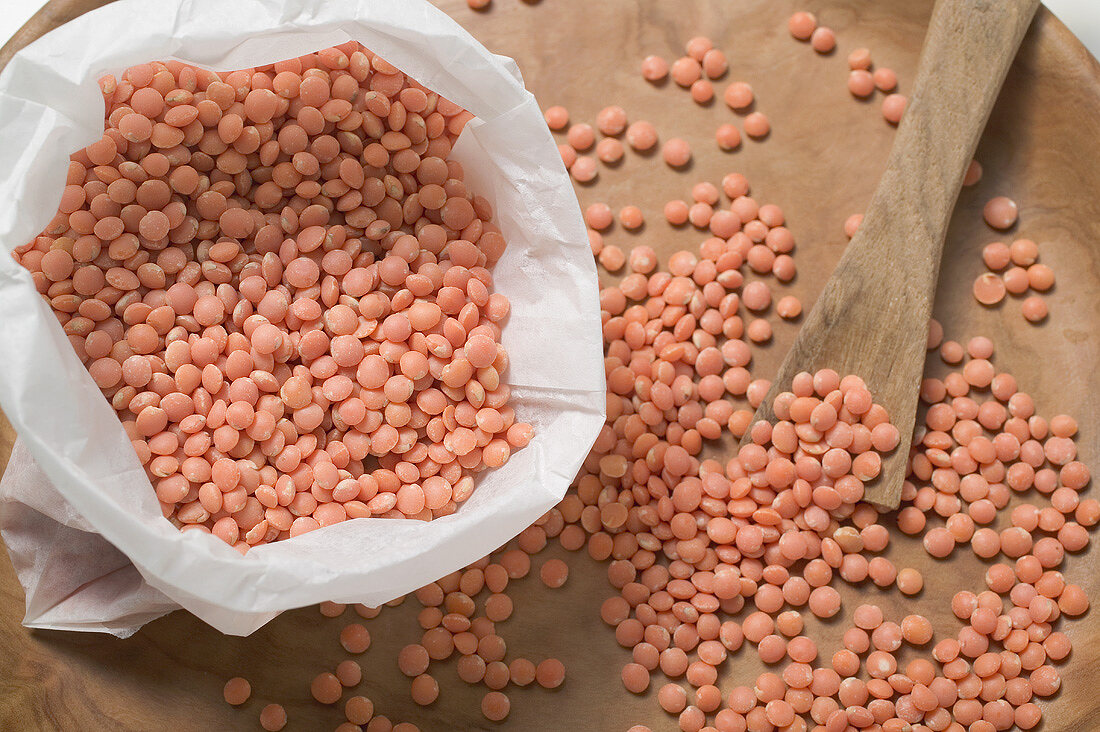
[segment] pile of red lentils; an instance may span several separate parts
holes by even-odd
[[[902,509],[883,515],[864,500],[864,485],[878,476],[883,456],[907,446],[859,376],[824,369],[795,378],[773,403],[776,423],[751,421],[771,383],[751,373],[754,348],[772,338],[769,313],[797,320],[803,305],[775,291],[796,276],[793,237],[780,208],[752,198],[748,179],[732,172],[719,183],[700,181],[691,188],[691,203],[675,198],[664,207],[673,227],[691,224],[706,237],[694,251],[679,251],[662,268],[653,249],[640,244],[627,252],[603,239],[617,214],[606,204],[593,204],[584,214],[594,255],[608,272],[626,271],[616,285],[604,285],[600,300],[606,349],[607,421],[566,498],[499,551],[418,590],[420,643],[405,646],[396,666],[410,679],[410,694],[421,705],[432,705],[440,694],[431,664],[458,656],[458,677],[485,688],[481,711],[489,721],[507,719],[511,686],[555,689],[565,682],[565,668],[557,659],[511,655],[501,631],[514,610],[508,587],[532,572],[533,560],[552,541],[606,564],[611,593],[599,610],[630,657],[621,671],[627,692],[642,694],[657,685],[656,701],[683,732],[745,732],[747,730],[992,732],[1015,727],[1032,730],[1042,719],[1035,701],[1055,694],[1061,685],[1056,665],[1070,655],[1071,645],[1059,622],[1088,610],[1088,599],[1060,570],[1067,554],[1085,550],[1090,528],[1100,521],[1100,503],[1080,494],[1090,484],[1089,468],[1077,460],[1075,420],[1063,414],[1045,420],[1029,395],[993,363],[994,344],[981,336],[962,343],[944,339],[943,327],[933,320],[929,328],[929,358],[935,353],[954,370],[920,385],[923,405],[912,443]],[[292,309],[299,285],[287,280],[285,269],[304,249],[291,219],[320,229],[306,255],[332,277],[337,298],[325,302],[325,285],[316,293],[330,310],[354,293],[339,292],[348,275],[361,266],[386,297],[347,305],[383,331],[357,363],[375,354],[402,371],[421,330],[387,332],[401,274],[412,300],[431,297],[477,346],[462,346],[470,373],[453,387],[431,345],[423,383],[409,375],[416,394],[429,378],[442,397],[462,404],[423,425],[470,471],[499,461],[494,452],[523,444],[531,431],[518,424],[506,404],[506,387],[486,384],[482,370],[508,364],[497,338],[507,302],[488,294],[491,282],[486,269],[504,248],[486,206],[461,186],[461,170],[444,159],[467,115],[404,78],[401,87],[354,85],[369,98],[364,106],[347,80],[350,98],[336,93],[341,46],[313,56],[318,68],[327,67],[333,99],[344,99],[363,116],[360,125],[388,124],[389,130],[356,152],[337,131],[323,144],[363,158],[363,165],[394,168],[380,180],[406,224],[427,220],[414,237],[398,234],[401,223],[362,200],[346,209],[338,203],[359,188],[371,188],[369,173],[358,188],[343,176],[345,165],[312,149],[317,172],[303,172],[279,133],[247,152],[243,169],[223,172],[219,154],[231,149],[219,123],[190,144],[198,143],[196,176],[223,197],[192,216],[206,239],[252,234],[251,247],[270,246],[280,275],[267,282],[268,251],[251,271],[257,292],[223,309],[236,317],[238,307],[249,314],[233,325],[246,331],[251,306],[269,321],[274,307],[259,308],[270,291],[280,291],[293,324],[310,322]],[[947,559],[956,551],[971,551],[988,564],[984,584],[950,597],[950,611],[962,622],[956,633],[937,637],[928,618],[916,613],[888,619],[877,605],[863,603],[849,611],[833,585],[868,582],[912,596],[923,590],[923,576],[883,556],[893,529],[920,537],[933,558]],[[598,180],[598,163],[616,164],[626,152],[620,138],[638,152],[652,149],[659,140],[653,124],[629,120],[625,109],[606,107],[594,122],[570,124],[569,112],[560,106],[545,110],[549,128],[566,133],[559,150],[575,181],[585,186]],[[377,714],[371,699],[344,693],[361,683],[362,667],[352,658],[317,676],[310,685],[319,704],[342,704],[346,719],[339,731],[411,732],[418,727]],[[714,97],[713,82],[728,73],[725,56],[706,38],[694,38],[671,65],[656,55],[642,61],[642,76],[655,83],[670,74],[698,103]],[[849,56],[848,89],[860,98],[883,92],[882,116],[899,122],[906,102],[890,69],[872,69],[868,49],[856,49]],[[65,206],[138,170],[116,158],[76,162]],[[242,270],[253,262],[244,248],[198,260],[192,318],[200,298],[221,295],[220,281],[198,291],[197,281],[214,270],[246,291]],[[419,161],[415,186],[384,136],[400,128],[415,147],[408,120],[420,114],[432,153]],[[277,214],[221,216],[237,207],[228,203],[267,184],[295,189],[290,203]],[[796,13],[788,24],[791,35],[824,55],[836,48],[835,34],[809,13]],[[732,655],[753,652],[769,669],[750,684],[721,689],[718,676]],[[376,486],[366,505],[408,486],[402,471],[436,461],[429,448],[422,462],[387,458],[397,443],[375,453],[394,477]],[[1029,241],[987,247],[989,269],[1034,267],[1037,254]],[[245,82],[265,69],[220,76],[205,83],[227,86],[223,116],[250,99]],[[806,630],[806,618],[842,618],[842,648],[822,649]],[[40,240],[19,255],[36,263],[44,293],[69,274],[56,262],[44,263]],[[301,371],[303,407],[325,410],[327,377]],[[338,638],[352,657],[368,651],[372,637],[358,620],[345,625]],[[344,272],[333,272],[307,254],[345,250],[346,241],[358,242]],[[734,112],[752,108],[753,88],[739,80],[726,87],[723,99]],[[548,588],[568,582],[569,566],[558,558],[539,562],[538,574]],[[985,219],[995,229],[1015,223],[1015,203],[994,199]],[[692,159],[688,142],[670,137],[662,158],[675,169]],[[258,177],[248,156],[275,139],[275,162]],[[270,703],[259,714],[264,730],[280,730],[287,722],[286,710]],[[763,140],[771,123],[757,110],[741,122],[747,137]],[[224,692],[229,704],[244,704],[252,693],[245,679],[230,679]],[[269,81],[278,94],[284,70],[298,74],[303,95],[312,62],[297,60]],[[731,122],[716,130],[716,140],[724,151],[741,145],[741,131]],[[127,349],[121,336],[133,297],[110,332],[119,332],[99,359]],[[635,206],[622,207],[616,217],[628,233],[645,223]],[[747,434],[751,440],[734,454],[723,454],[716,441]],[[480,462],[462,460],[467,438],[460,425],[475,433]],[[338,472],[327,501],[318,497],[318,508],[343,501],[334,494],[352,478]],[[1037,291],[1050,279],[1045,270],[1025,270],[1025,281]],[[359,50],[369,67],[386,78],[400,73]],[[140,309],[142,321],[171,300],[167,293]],[[112,121],[106,139],[114,140],[135,122]],[[213,350],[210,377],[230,378]],[[232,490],[260,493],[243,472]],[[335,603],[323,603],[321,612],[339,618],[347,609]],[[392,100],[385,115],[372,108],[379,92]],[[255,324],[242,351],[258,356]],[[367,621],[381,612],[357,604],[354,612]],[[409,283],[410,273],[425,274],[423,294]],[[344,212],[343,228],[333,227],[316,205],[332,217]],[[392,97],[397,94],[405,114],[395,124]],[[268,354],[290,351],[281,333]],[[976,161],[967,173],[967,185],[981,178]],[[844,225],[852,237],[861,219],[856,214]],[[371,388],[390,400],[388,380]],[[298,366],[268,376],[299,377]],[[325,99],[312,108],[328,123]],[[485,425],[478,400],[495,413]],[[134,94],[104,88],[109,100]],[[452,503],[458,501],[458,482],[449,479]],[[184,73],[170,64],[152,75]],[[176,243],[185,252],[198,231]],[[389,425],[390,404],[364,408],[382,410]],[[471,7],[486,8],[489,0],[470,0]],[[262,121],[248,127],[264,138]],[[349,72],[363,60],[347,56]],[[430,184],[431,206],[420,203]],[[300,288],[317,288],[315,275]],[[180,336],[186,345],[199,330]]]
[[[509,357],[499,340],[510,302],[493,288],[491,268],[507,246],[486,200],[465,188],[462,166],[447,157],[470,115],[354,42],[260,68],[220,74],[175,62],[145,64],[100,81],[106,107],[105,135],[72,157],[58,214],[39,237],[14,252],[58,318],[78,355],[116,411],[153,485],[165,516],[181,529],[209,532],[242,551],[357,517],[394,517],[427,520],[452,513],[472,493],[476,471],[501,466],[533,437],[531,426],[517,421],[503,377]]]

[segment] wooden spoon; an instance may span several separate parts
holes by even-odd
[[[774,420],[771,404],[778,392],[789,390],[794,374],[824,368],[861,376],[902,434],[898,449],[884,458],[880,476],[866,485],[865,499],[882,508],[897,508],[906,468],[926,350],[928,326],[946,232],[965,172],[1012,60],[1040,0],[938,0],[922,48],[916,80],[883,175],[862,222],[808,316],[753,420]]]

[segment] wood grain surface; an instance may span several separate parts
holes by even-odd
[[[844,251],[777,372],[754,420],[774,421],[773,401],[780,392],[789,391],[795,374],[825,368],[862,377],[899,430],[901,446],[911,444],[927,340],[923,335],[931,312],[946,233],[966,171],[1010,65],[1039,4],[1038,0],[1014,0],[993,5],[983,0],[941,0],[936,3],[923,44],[912,91],[884,170],[857,232]],[[898,508],[908,465],[908,451],[899,448],[883,458],[881,473],[866,485],[865,499],[885,510]],[[751,433],[744,434],[741,444],[751,443]]]
[[[566,104],[576,120],[592,122],[603,105],[621,103],[633,119],[649,118],[664,138],[680,136],[693,144],[696,160],[686,172],[674,172],[654,157],[630,154],[617,169],[601,168],[599,184],[579,190],[582,204],[639,205],[649,222],[638,235],[613,229],[607,240],[626,247],[645,242],[663,255],[699,244],[700,234],[664,225],[660,210],[669,198],[688,198],[691,184],[737,170],[749,176],[756,200],[782,205],[796,239],[799,276],[787,290],[812,303],[845,248],[842,226],[847,215],[865,210],[884,165],[895,131],[881,119],[878,102],[855,102],[846,90],[846,53],[858,45],[871,48],[876,64],[898,70],[903,93],[909,91],[931,6],[930,0],[625,0],[494,1],[489,12],[474,13],[460,0],[438,3],[493,51],[514,57],[543,105]],[[986,171],[980,185],[963,190],[950,228],[935,309],[952,339],[988,334],[998,345],[994,363],[1013,373],[1047,416],[1067,411],[1080,421],[1079,453],[1095,470],[1100,464],[1100,396],[1095,388],[1100,345],[1100,67],[1053,16],[1041,10],[1023,45],[976,154]],[[23,594],[8,562],[0,559],[0,730],[251,730],[263,705],[276,700],[288,706],[291,730],[333,730],[343,713],[310,700],[308,680],[346,657],[336,639],[347,617],[333,621],[308,608],[286,613],[247,639],[222,637],[182,611],[154,622],[126,641],[93,634],[28,631],[20,626]],[[599,604],[612,594],[601,565],[577,555],[566,587],[547,591],[534,576],[515,584],[516,614],[502,626],[510,651],[536,660],[553,655],[566,662],[569,678],[560,690],[511,689],[512,713],[505,725],[488,724],[478,711],[483,688],[468,688],[455,677],[453,660],[433,670],[443,690],[431,709],[416,708],[395,665],[396,649],[419,638],[414,600],[367,623],[375,643],[361,659],[365,679],[356,692],[371,696],[379,712],[427,730],[622,731],[639,722],[661,732],[676,726],[656,705],[656,688],[637,698],[623,690],[618,673],[629,657],[598,618]],[[687,39],[702,32],[729,54],[732,80],[748,80],[757,91],[757,107],[773,120],[770,136],[726,155],[713,145],[714,128],[735,116],[719,102],[702,109],[671,84],[655,88],[639,78],[638,63],[646,54],[678,55]],[[1040,241],[1042,261],[1055,269],[1059,283],[1047,297],[1052,316],[1038,328],[1023,321],[1017,299],[990,310],[976,304],[970,294],[984,244],[1002,238],[982,223],[980,209],[989,197],[1004,194],[1020,203],[1020,223],[1012,233]],[[957,589],[980,589],[986,565],[962,549],[948,564],[928,558],[915,540],[897,535],[887,554],[896,562],[923,570],[927,587],[917,599],[867,586],[839,585],[847,617],[859,601],[879,601],[895,621],[915,610],[932,618],[938,634],[957,631],[947,600]],[[1093,732],[1100,717],[1100,622],[1095,612],[1065,626],[1074,643],[1059,695],[1043,704],[1047,732]],[[809,9],[838,32],[839,51],[823,58],[787,35],[786,18],[795,9]],[[18,45],[97,4],[96,0],[53,0],[0,55],[4,59]],[[754,352],[757,376],[774,373],[798,326],[777,324],[774,342]],[[1096,596],[1100,590],[1096,551],[1066,559],[1065,573]],[[725,664],[720,686],[750,683],[762,667],[744,650]],[[251,679],[254,697],[240,710],[220,701],[222,684],[236,673]],[[807,630],[831,653],[844,625],[810,619]],[[929,370],[941,374],[943,365],[932,359]],[[556,547],[535,559],[562,555]],[[11,430],[1,436],[6,456]]]

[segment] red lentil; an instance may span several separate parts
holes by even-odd
[[[503,464],[529,437],[528,426],[499,419],[467,420],[467,416],[507,409],[508,387],[500,381],[508,356],[498,342],[508,300],[492,290],[490,267],[506,246],[485,200],[466,192],[461,166],[446,158],[469,114],[442,99],[430,130],[407,125],[409,113],[430,93],[354,42],[295,60],[309,71],[285,97],[271,91],[273,72],[259,69],[238,93],[240,109],[218,103],[231,90],[217,75],[173,62],[127,71],[128,93],[105,81],[106,127],[104,138],[72,156],[89,186],[114,169],[114,198],[131,200],[138,220],[129,224],[93,200],[80,202],[68,193],[61,205],[71,223],[94,218],[93,233],[112,246],[76,266],[61,237],[40,236],[17,254],[43,283],[69,281],[95,317],[72,341],[94,380],[112,403],[148,473],[165,515],[179,528],[210,532],[241,551],[353,518],[372,516],[432,518],[450,514],[470,494],[474,472]],[[378,104],[403,110],[378,121],[377,142],[366,142],[363,112],[330,93],[342,85],[376,94]],[[198,76],[204,81],[192,99],[211,114],[187,120],[150,81],[184,87]],[[247,128],[251,146],[264,145],[269,181],[240,187],[231,177],[258,165],[238,149]],[[328,66],[326,60],[353,57],[364,66],[364,81]],[[403,177],[416,173],[422,185],[414,201],[395,175],[379,174],[386,165]],[[173,130],[173,158],[154,151],[163,128]],[[395,79],[388,97],[371,90],[371,73]],[[335,136],[320,134],[331,121],[347,147],[364,148],[362,161],[344,150]],[[567,112],[554,107],[546,113],[552,126]],[[68,313],[57,311],[67,328],[82,324]],[[448,400],[462,419],[444,419]],[[143,165],[141,176],[127,168],[135,160]],[[318,126],[300,125],[314,114]],[[423,221],[415,231],[406,221]]]
[[[467,624],[448,644],[426,633],[419,651],[404,651],[404,666],[422,679],[430,663],[460,649],[459,676],[490,688],[482,708],[489,720],[509,710],[501,690],[511,681],[554,688],[565,678],[561,662],[511,660],[492,620],[512,614],[488,609],[477,617],[474,598],[487,584],[495,608],[508,584],[528,573],[531,559],[554,535],[569,552],[586,546],[593,559],[608,560],[609,595],[600,614],[632,657],[622,668],[623,686],[637,694],[658,683],[657,703],[685,730],[805,729],[810,718],[820,729],[871,728],[902,732],[911,726],[976,732],[1038,725],[1041,714],[1031,699],[1055,694],[1062,683],[1053,664],[1070,655],[1069,637],[1053,628],[1059,614],[1076,617],[1088,609],[1088,596],[1058,572],[1066,551],[1082,550],[1100,516],[1100,503],[1076,495],[1091,479],[1072,444],[1077,425],[1068,418],[1041,419],[1011,376],[994,366],[991,340],[944,341],[942,325],[930,324],[929,344],[953,370],[945,379],[927,378],[919,390],[924,404],[901,510],[891,519],[862,501],[863,482],[876,475],[879,455],[897,448],[900,436],[859,378],[826,371],[801,375],[775,403],[776,423],[752,425],[752,411],[732,407],[725,394],[759,405],[770,384],[751,375],[752,343],[772,337],[767,312],[797,318],[802,304],[762,281],[769,273],[782,283],[794,276],[791,237],[778,210],[752,200],[745,177],[733,173],[722,182],[728,209],[714,186],[693,187],[692,204],[672,200],[663,211],[670,225],[691,223],[713,235],[695,251],[676,252],[661,272],[652,248],[638,246],[627,255],[591,231],[592,248],[605,270],[631,269],[620,286],[604,286],[601,301],[607,350],[608,422],[570,493],[511,549],[481,561],[482,581],[468,571],[417,594],[441,634],[461,615]],[[964,541],[983,559],[1003,553],[1013,562],[989,564],[982,593],[960,592],[949,601],[963,628],[936,643],[927,657],[898,665],[901,643],[925,647],[935,636],[928,618],[913,613],[893,623],[874,605],[857,606],[839,649],[816,667],[818,644],[803,632],[802,607],[825,619],[841,614],[842,603],[832,579],[896,586],[906,596],[922,592],[923,576],[875,554],[887,548],[892,521],[904,533],[919,536],[930,555],[946,558]],[[991,271],[974,283],[995,288],[982,302],[1054,285],[1030,240],[987,246],[982,258]],[[686,89],[726,72],[726,59],[703,37],[692,39],[673,69],[674,80]],[[765,663],[781,663],[750,686],[733,688],[723,710],[717,670],[747,639]],[[870,52],[858,48],[849,57],[852,93],[893,92],[898,78],[889,68],[871,69]],[[807,12],[791,17],[791,34],[823,53],[832,49],[830,34]],[[724,430],[754,437],[723,465],[703,449]],[[993,523],[1014,494],[1032,489],[1049,496],[1051,506],[1019,505],[1011,511],[1012,527]],[[657,145],[656,130],[637,121],[626,130],[627,143],[643,152]],[[736,81],[722,95],[731,108],[744,110],[754,102],[751,87]],[[602,134],[620,134],[627,119],[606,109],[596,120]],[[883,100],[883,116],[895,124],[904,112],[905,97],[892,93]],[[668,74],[668,63],[650,56],[642,64],[644,77],[657,83]],[[568,565],[553,558],[542,563],[539,577],[563,577]],[[767,135],[767,118],[747,116],[744,125],[749,136]],[[695,686],[694,698],[678,683],[659,683],[657,672]],[[63,276],[70,263],[54,255],[48,270]],[[441,613],[444,603],[469,609],[469,615]],[[732,150],[741,138],[729,124],[724,133]],[[857,214],[844,225],[849,238],[861,222]],[[981,169],[974,161],[966,180],[976,183]],[[610,226],[610,208],[593,223]]]

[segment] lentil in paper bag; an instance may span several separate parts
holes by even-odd
[[[479,472],[472,495],[456,512],[429,522],[364,517],[251,549],[245,557],[209,533],[179,531],[168,521],[123,429],[25,270],[8,255],[0,258],[0,404],[21,437],[0,487],[0,528],[27,596],[26,626],[130,634],[144,623],[181,605],[224,633],[247,635],[284,610],[328,600],[379,605],[482,557],[522,530],[560,500],[605,420],[601,330],[595,270],[574,192],[534,97],[526,91],[513,61],[493,55],[425,0],[282,0],[226,2],[219,0],[122,0],[76,18],[18,53],[0,76],[0,124],[6,143],[0,150],[0,241],[9,251],[32,240],[58,208],[70,153],[101,138],[104,102],[96,79],[146,61],[174,59],[218,71],[273,63],[354,39],[427,87],[473,113],[450,155],[464,166],[468,188],[488,199],[509,246],[493,270],[496,289],[512,301],[501,339],[512,362],[505,376],[518,417],[535,427],[535,438],[499,469]]]

